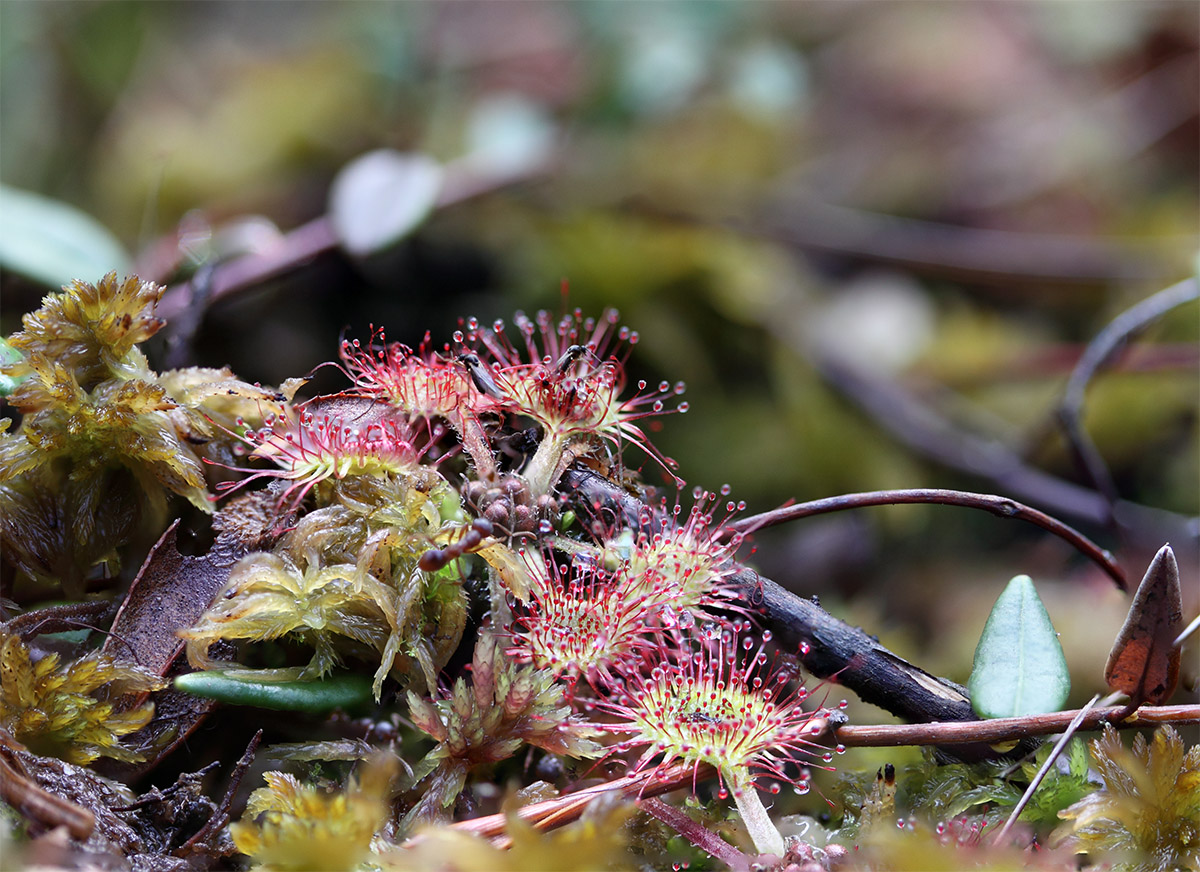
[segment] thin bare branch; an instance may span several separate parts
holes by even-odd
[[[1122,591],[1126,589],[1125,576],[1112,555],[1066,524],[1046,514],[1007,497],[951,490],[918,488],[847,494],[783,507],[735,521],[726,526],[730,531],[746,533],[789,521],[821,514],[865,507],[898,504],[938,504],[980,509],[1001,517],[1014,518],[1032,523],[1063,539],[1101,566]]]
[[[806,252],[845,255],[854,259],[899,266],[918,274],[946,277],[961,281],[1006,287],[1036,285],[1042,291],[1049,285],[1069,286],[1115,279],[1154,281],[1164,277],[1164,247],[1125,239],[1022,233],[925,221],[825,203],[812,198],[793,198],[753,226],[743,228],[747,235],[762,236]]]
[[[339,243],[329,216],[322,215],[286,233],[276,245],[266,250],[246,255],[216,266],[211,276],[201,278],[205,285],[202,304],[206,306],[223,298],[255,287],[303,266],[316,257],[337,248]],[[481,175],[467,162],[446,164],[444,182],[436,204],[436,208],[444,208],[536,176],[550,164],[549,160],[545,165],[527,168],[518,174]],[[194,280],[168,288],[157,308],[157,315],[169,320],[183,313],[192,303]]]
[[[624,798],[630,800],[661,795],[711,777],[716,771],[706,765],[679,764],[665,769],[652,769],[587,788],[559,797],[525,806],[512,813],[540,829],[551,829],[578,819],[590,802],[600,796],[618,793]],[[502,813],[480,817],[452,824],[453,828],[490,839],[498,847],[508,847],[511,840],[505,834],[508,823],[508,815]],[[412,847],[421,841],[423,835],[417,835],[403,843],[407,847]]]
[[[1006,493],[1077,521],[1105,525],[1112,515],[1108,499],[1096,491],[1058,477],[1028,464],[1017,452],[997,439],[966,431],[895,381],[875,376],[837,356],[801,348],[824,378],[871,417],[872,421],[910,449],[946,467],[991,481]],[[1121,500],[1116,509],[1127,529],[1145,544],[1157,547],[1164,540],[1196,546],[1198,538],[1196,520],[1175,513]]]
[[[838,742],[848,747],[893,747],[915,745],[952,745],[962,743],[999,743],[1062,732],[1080,712],[1071,710],[1053,713],[974,721],[892,725],[846,725],[835,729],[834,734]],[[1200,705],[1180,705],[1176,706],[1145,706],[1137,709],[1127,718],[1117,719],[1128,710],[1124,705],[1095,709],[1085,715],[1079,726],[1079,730],[1096,730],[1108,724],[1118,728],[1138,728],[1156,724],[1184,725],[1200,723]]]

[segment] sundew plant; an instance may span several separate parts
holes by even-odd
[[[927,674],[745,566],[747,536],[766,523],[722,487],[709,491],[655,448],[649,434],[688,412],[683,383],[631,380],[626,366],[639,338],[611,309],[594,316],[568,306],[484,325],[469,317],[441,341],[430,335],[416,349],[387,339],[384,330],[345,339],[327,364],[345,382],[330,392],[308,392],[303,377],[272,387],[242,382],[229,369],[156,369],[140,346],[160,331],[162,286],[112,274],[50,294],[6,344],[6,401],[18,414],[0,429],[0,522],[6,570],[0,670],[0,759],[20,845],[65,826],[72,851],[143,857],[134,868],[379,869],[485,868],[549,862],[571,868],[668,868],[719,862],[735,867],[832,869],[857,850],[876,869],[920,845],[882,837],[877,821],[896,817],[896,785],[836,784],[834,766],[856,735],[832,689],[839,682],[911,721],[971,722],[978,718],[962,688]],[[1192,860],[1198,803],[1183,800],[1163,809],[1139,782],[1121,783],[1122,799],[1088,801],[1077,771],[1035,802],[1041,821],[1068,820],[1055,833],[1062,856],[1150,844],[1161,865]],[[948,846],[945,831],[978,833],[998,823],[1043,776],[989,759],[1015,747],[969,734],[946,742],[974,742],[961,783],[920,795],[944,771],[933,758],[905,774],[929,850],[979,849],[979,840]],[[187,749],[210,744],[228,763],[221,800],[203,795]],[[1189,768],[1174,784],[1200,791],[1175,733],[1133,752],[1148,771],[1169,751]],[[1148,840],[1122,811],[1118,838],[1111,810],[1150,804],[1171,838]],[[1050,731],[1036,718],[1062,705],[1023,697],[1016,737]],[[977,681],[1004,704],[1013,674],[1004,659]],[[131,786],[160,766],[183,774],[139,797]],[[256,755],[268,767],[247,801],[237,786]],[[210,544],[181,552],[180,523],[209,532]],[[1008,642],[984,636],[976,662],[993,664]],[[1026,827],[1003,846],[1026,851],[1038,836]],[[1126,759],[1111,733],[1102,748],[1107,759]],[[1011,594],[1032,611],[1032,583]],[[453,856],[430,862],[436,844],[454,845]],[[1176,565],[1161,555],[1146,578]],[[134,555],[144,559],[137,573],[120,569]],[[1122,772],[1107,766],[1109,794]]]

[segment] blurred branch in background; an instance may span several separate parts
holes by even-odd
[[[1165,253],[1173,244],[1165,240],[1137,242],[1127,239],[1098,239],[1094,237],[996,230],[947,224],[877,213],[822,202],[797,196],[772,209],[760,224],[747,227],[747,232],[775,240],[803,252],[839,254],[861,262],[901,267],[917,275],[1006,288],[1064,286],[1111,281],[1158,281],[1168,277],[1170,270]]]
[[[1019,454],[997,439],[972,433],[954,423],[895,381],[877,377],[831,356],[818,356],[813,364],[842,394],[861,407],[877,424],[909,448],[942,465],[994,482],[998,489],[1074,519],[1102,526],[1108,524],[1111,507],[1105,495],[1031,466]],[[1126,501],[1118,501],[1119,511],[1130,535],[1145,546],[1160,544],[1164,539],[1197,545],[1194,519]]]
[[[1109,504],[1107,522],[1123,526],[1127,507],[1121,505],[1116,484],[1099,451],[1084,427],[1082,415],[1087,386],[1099,369],[1107,364],[1131,336],[1176,307],[1200,298],[1200,286],[1194,277],[1180,282],[1144,300],[1121,314],[1102,330],[1090,343],[1071,374],[1058,410],[1058,418],[1083,469]],[[1189,528],[1193,541],[1200,533],[1200,519],[1191,519]]]

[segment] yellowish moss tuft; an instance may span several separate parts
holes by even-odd
[[[352,781],[347,790],[331,792],[303,784],[290,774],[269,771],[263,775],[268,786],[254,791],[249,799],[243,821],[230,825],[230,832],[238,851],[251,857],[261,872],[345,872],[356,869],[370,856],[372,838],[387,817],[389,784],[395,767],[377,761],[369,766],[360,781]]]
[[[105,654],[93,653],[64,666],[57,655],[51,654],[34,663],[19,636],[0,634],[0,726],[33,752],[84,766],[101,756],[129,762],[139,761],[142,755],[120,744],[120,738],[144,727],[153,715],[152,702],[123,711],[113,702],[121,694],[154,691],[166,686],[160,677],[132,664],[120,662]]]
[[[1149,743],[1139,733],[1130,749],[1125,747],[1115,729],[1107,726],[1102,736],[1090,743],[1094,767],[1104,780],[1104,786],[1058,814],[1068,822],[1056,832],[1056,838],[1071,840],[1077,851],[1117,863],[1116,869],[1140,870],[1200,869],[1200,746],[1193,746],[1185,752],[1181,737],[1171,726],[1162,726]]]

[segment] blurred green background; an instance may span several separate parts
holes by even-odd
[[[731,487],[755,512],[792,500],[889,487],[943,486],[1010,494],[1075,524],[1116,552],[1135,581],[1163,540],[1178,547],[1192,614],[1197,610],[1196,529],[1200,468],[1197,404],[1198,305],[1186,304],[1156,323],[1090,387],[1085,420],[1124,499],[1153,508],[1119,529],[1097,522],[1095,495],[1068,452],[1053,419],[1066,379],[1088,340],[1124,308],[1194,272],[1200,216],[1199,5],[1193,2],[389,2],[0,2],[0,181],[79,208],[114,235],[140,275],[175,285],[201,264],[272,251],[283,234],[330,211],[329,190],[346,164],[380,147],[425,156],[468,195],[434,205],[407,176],[386,197],[415,211],[403,238],[355,257],[331,250],[212,304],[196,334],[194,362],[232,366],[242,377],[273,384],[335,358],[339,335],[362,337],[383,324],[390,339],[445,341],[461,315],[490,320],[537,307],[579,306],[592,314],[613,305],[641,337],[631,362],[636,378],[686,380],[689,412],[665,418],[655,440],[691,484]],[[818,518],[759,535],[754,560],[767,572],[941,673],[963,681],[987,610],[1009,576],[1032,574],[1062,635],[1082,700],[1101,687],[1102,663],[1127,603],[1093,567],[1038,530],[959,508],[899,507]],[[48,288],[8,268],[0,275],[6,336]],[[328,369],[316,385],[341,386]]]

